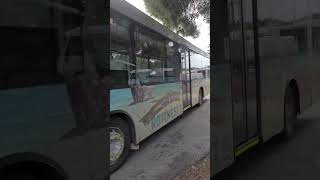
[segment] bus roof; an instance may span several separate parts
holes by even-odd
[[[192,44],[182,37],[165,27],[155,20],[139,10],[127,2],[123,0],[111,0],[110,4],[110,8],[127,17],[151,29],[168,38],[180,44],[185,46],[190,49],[208,58],[209,58],[209,55],[204,51]]]

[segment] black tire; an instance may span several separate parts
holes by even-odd
[[[199,96],[198,94],[199,100],[198,105],[201,106],[202,105],[204,100],[202,99],[204,99],[203,95],[203,91],[201,88],[199,91]]]
[[[295,92],[293,88],[289,87],[288,87],[286,91],[285,97],[284,108],[284,125],[283,138],[286,140],[288,140],[294,137],[296,131],[297,121],[298,108],[297,107],[297,97],[295,96]]]
[[[109,169],[110,169],[110,173],[112,173],[119,169],[125,162],[129,154],[129,151],[131,139],[129,127],[126,121],[118,117],[111,119],[110,128],[109,132],[111,136],[111,130],[112,131],[116,130],[118,132],[122,133],[124,137],[124,147],[122,152],[118,159],[112,163],[111,164],[111,159]],[[110,144],[111,142],[111,137],[110,138]]]
[[[17,172],[12,171],[14,172],[9,172],[4,175],[1,175],[0,178],[6,180],[39,180],[41,179],[34,176],[31,174],[24,172],[15,171]]]

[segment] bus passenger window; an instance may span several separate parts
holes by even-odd
[[[59,84],[63,82],[63,77],[58,74],[56,65],[59,54],[59,47],[57,38],[58,32],[54,29],[52,24],[52,27],[45,28],[37,27],[10,27],[2,28],[2,32],[9,38],[5,38],[2,43],[6,45],[1,53],[0,70],[0,75],[1,81],[0,89],[12,89],[30,87],[46,85]]]
[[[194,75],[194,78],[197,79],[203,79],[208,78],[207,75],[206,71],[209,69],[210,69],[210,60],[207,58],[199,54],[192,51],[190,51],[190,55],[191,71],[195,73],[193,74],[197,74],[199,75]]]
[[[136,76],[139,81],[142,85],[162,83],[167,82],[164,75],[165,69],[165,61],[166,53],[165,42],[164,38],[159,35],[155,33],[142,28],[143,27],[137,27],[135,32],[136,62]]]
[[[118,14],[111,12],[110,29],[110,68],[112,87],[115,88],[123,88],[128,87],[129,79],[128,75],[130,70],[131,71],[135,69],[134,65],[130,61],[129,54],[130,46],[129,25],[129,21],[122,17],[120,18]]]
[[[165,76],[167,80],[167,82],[176,82],[179,80],[179,76],[181,67],[180,63],[181,61],[181,55],[179,51],[179,44],[177,44],[171,41],[168,41],[167,43],[166,50],[167,54],[166,61]]]

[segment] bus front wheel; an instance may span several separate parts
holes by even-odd
[[[294,89],[290,87],[288,87],[286,91],[285,97],[284,110],[284,127],[283,136],[285,139],[289,139],[293,137],[295,133],[297,120],[297,116],[298,112],[296,100],[297,100],[295,94]]]
[[[110,160],[109,165],[110,171],[111,173],[117,170],[123,165],[127,158],[129,154],[130,140],[130,133],[128,125],[124,120],[118,117],[114,118],[112,118],[111,121],[109,129],[110,137]]]

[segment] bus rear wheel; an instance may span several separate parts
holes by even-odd
[[[124,120],[118,117],[114,118],[112,118],[111,121],[109,129],[110,137],[110,159],[109,164],[110,172],[112,173],[117,170],[123,165],[127,158],[129,154],[130,141],[130,133],[128,125]]]
[[[288,87],[286,91],[285,97],[284,110],[284,128],[283,135],[284,139],[288,139],[292,138],[295,134],[297,121],[297,116],[298,112],[297,105],[297,100],[295,94],[294,89],[290,87]]]

